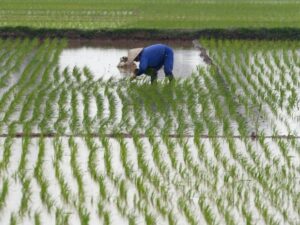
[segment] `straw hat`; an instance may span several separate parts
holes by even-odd
[[[126,62],[131,63],[132,63],[136,57],[140,54],[143,49],[144,48],[133,48],[135,49],[130,49],[128,52],[128,61]]]

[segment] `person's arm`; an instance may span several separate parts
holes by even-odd
[[[138,76],[139,76],[146,72],[146,70],[148,66],[148,61],[147,57],[143,56],[142,56],[140,60],[139,69],[135,71],[135,75]]]
[[[148,61],[146,57],[141,57],[140,63],[139,65],[139,69],[135,69],[134,72],[134,74],[135,75],[131,76],[130,80],[132,81],[133,80],[138,76],[139,76],[146,72],[146,70],[148,66]]]
[[[166,49],[166,52],[164,64],[164,71],[166,76],[169,76],[173,74],[172,71],[173,71],[174,55],[172,49],[168,49],[170,48]]]

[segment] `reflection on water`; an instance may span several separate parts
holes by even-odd
[[[129,76],[131,72],[124,70],[119,70],[117,66],[121,57],[127,55],[128,49],[122,48],[117,48],[111,47],[107,48],[103,47],[82,47],[71,49],[73,48],[64,49],[60,57],[59,62],[60,67],[61,71],[66,67],[72,68],[76,66],[81,69],[85,66],[89,68],[95,77],[96,80],[101,77],[104,79],[108,79],[111,77],[121,78],[125,76]],[[186,49],[174,48],[174,67],[173,72],[176,77],[184,77],[188,76],[192,74],[192,72],[196,72],[196,67],[200,65],[201,66],[205,66],[205,64],[200,57],[198,51],[192,48]],[[164,73],[162,68],[159,72],[159,77],[164,78]]]

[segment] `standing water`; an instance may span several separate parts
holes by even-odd
[[[115,43],[95,43],[97,44],[86,43],[74,45],[70,45],[68,48],[64,49],[59,59],[59,63],[61,71],[67,67],[72,68],[76,65],[81,70],[84,66],[88,67],[97,80],[99,78],[108,79],[112,77],[119,78],[130,76],[130,72],[125,70],[120,70],[117,66],[122,56],[127,56],[127,53],[130,48],[143,47],[156,43],[157,42],[144,42],[138,41],[136,42],[124,43],[120,44],[119,42]],[[175,77],[186,77],[197,72],[197,66],[206,66],[199,54],[199,51],[194,48],[191,42],[182,44],[180,43],[167,43],[174,51],[174,64],[173,73]],[[164,78],[163,67],[159,72],[159,78]]]

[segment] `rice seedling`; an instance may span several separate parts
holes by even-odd
[[[17,225],[17,219],[16,215],[12,213],[10,217],[10,221],[9,224],[12,225]]]
[[[69,218],[70,214],[63,211],[63,209],[57,208],[55,214],[55,220],[56,224],[61,225],[68,225],[69,223]]]
[[[111,224],[110,220],[111,221],[109,212],[104,212],[104,224],[106,225],[110,225]]]
[[[87,209],[82,206],[79,206],[78,211],[79,216],[81,224],[84,225],[88,225],[90,220],[90,216],[87,210]]]
[[[54,201],[49,193],[49,182],[43,175],[43,163],[45,152],[45,147],[44,138],[40,138],[39,143],[39,149],[37,161],[34,170],[34,176],[36,179],[40,187],[40,197],[43,203],[47,208],[48,211],[51,211],[53,208],[55,203],[54,202]]]
[[[1,188],[0,197],[0,213],[5,206],[5,204],[9,191],[9,182],[7,178],[5,179],[3,179],[3,183]]]
[[[115,212],[130,224],[137,224],[142,220],[147,224],[179,224],[183,221],[194,225],[203,221],[209,224],[254,224],[258,222],[264,224],[293,224],[299,221],[298,170],[299,142],[290,135],[298,135],[297,126],[298,79],[296,75],[299,69],[297,55],[297,42],[285,42],[214,40],[202,40],[215,66],[199,69],[199,73],[185,79],[178,79],[171,85],[159,81],[155,87],[142,82],[127,83],[125,79],[95,80],[90,68],[60,68],[57,63],[59,55],[66,43],[62,40],[45,40],[42,44],[37,40],[20,40],[14,41],[0,39],[1,79],[5,85],[1,86],[0,109],[1,145],[0,212],[4,213],[5,223],[21,223],[26,220],[36,224],[46,221],[46,215],[55,214],[55,224],[71,224],[74,220],[74,213],[78,214],[77,221],[83,224],[93,224],[95,218],[106,224],[116,224]],[[14,189],[19,190],[20,196],[15,195],[20,207],[9,213],[6,208]],[[32,135],[37,135],[40,139],[33,139]],[[14,73],[21,76],[15,80]],[[41,201],[30,201],[37,198]]]
[[[23,186],[23,194],[22,192],[23,196],[22,197],[20,206],[19,211],[20,216],[23,217],[28,210],[29,210],[29,206],[30,200],[32,194],[30,188],[30,180],[26,179],[25,181],[24,179]]]
[[[79,201],[80,203],[85,201],[85,196],[84,185],[82,177],[82,173],[78,163],[77,160],[78,147],[73,138],[69,138],[69,145],[71,153],[71,157],[70,162],[73,174],[77,182],[78,188]]]
[[[41,225],[42,223],[41,222],[40,213],[35,213],[34,216],[34,224],[37,225]]]
[[[146,213],[145,217],[145,221],[147,225],[152,225],[156,224],[156,221],[154,216],[150,214]]]
[[[10,162],[11,156],[11,151],[12,151],[11,147],[13,143],[13,142],[12,138],[9,138],[9,137],[5,139],[4,146],[3,145],[4,149],[3,152],[2,161],[0,163],[0,174],[2,170],[6,170],[8,167]]]

